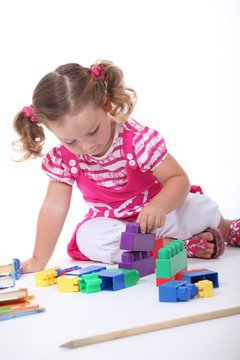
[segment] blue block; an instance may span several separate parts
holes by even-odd
[[[13,273],[15,280],[17,280],[22,276],[23,272],[23,270],[21,266],[20,265],[20,260],[16,258],[13,259],[14,267],[14,273]]]
[[[102,272],[98,272],[98,276],[101,278],[102,282],[102,290],[116,291],[125,288],[125,277],[123,273],[117,273],[105,271],[100,271]]]
[[[199,281],[204,280],[208,280],[213,282],[213,288],[218,288],[219,286],[218,277],[218,273],[210,270],[206,270],[204,271],[195,272],[187,273],[183,273],[182,276],[182,280],[193,284]]]
[[[93,273],[97,273],[106,269],[106,267],[104,266],[97,266],[93,265],[77,270],[76,270],[69,272],[65,273],[66,276],[77,276],[81,277],[83,275]]]
[[[61,272],[66,271],[71,269],[72,271],[75,270],[79,270],[82,268],[78,266],[73,266],[73,267],[62,269],[61,268],[54,270],[58,273],[57,277],[60,276],[61,276]]]
[[[191,284],[186,281],[180,281],[174,280],[169,282],[168,282],[158,287],[159,291],[159,301],[162,302],[170,302],[187,301],[191,298],[195,297],[197,295],[198,291],[197,287],[193,284]]]

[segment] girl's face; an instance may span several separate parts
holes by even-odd
[[[95,156],[103,156],[107,151],[111,145],[114,134],[115,124],[110,119],[106,111],[101,108],[97,108],[94,104],[90,102],[76,115],[66,115],[62,124],[60,125],[50,125],[49,129],[50,129],[65,147],[73,153],[82,155],[87,154]]]

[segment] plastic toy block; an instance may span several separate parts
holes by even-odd
[[[80,277],[74,276],[67,276],[63,275],[65,276],[59,276],[57,279],[57,291],[64,292],[78,292],[80,291],[79,278]]]
[[[195,269],[189,270],[186,268],[175,275],[175,280],[180,280],[181,282],[182,278],[182,275],[185,274],[195,272],[204,271],[208,269],[203,268],[199,269]]]
[[[187,271],[187,266],[186,268],[178,272],[174,277],[175,280],[177,280],[181,281],[182,279],[182,275],[183,273],[187,273],[188,269]]]
[[[91,266],[85,267],[78,270],[76,270],[66,273],[67,276],[76,276],[81,277],[83,275],[94,273],[105,270],[107,268],[104,266],[97,266],[93,265]]]
[[[56,272],[59,274],[56,276],[60,277],[58,276],[63,276],[65,273],[75,270],[81,269],[82,268],[78,266],[74,266],[69,268],[64,269],[58,268],[60,269],[56,269]]]
[[[160,248],[163,248],[163,239],[161,238],[156,238],[155,241],[154,250],[152,251],[150,251],[150,255],[153,256],[154,260],[154,265],[156,268],[156,260],[158,257],[158,252]]]
[[[121,238],[120,249],[134,251],[147,251],[154,250],[155,239],[155,235],[150,233],[146,234],[142,234],[140,228],[140,224],[138,223],[128,223],[126,226],[126,231],[122,233]]]
[[[202,280],[196,283],[195,284],[195,285],[198,289],[198,297],[212,297],[213,295],[213,285],[212,281],[206,280]]]
[[[14,270],[15,270],[13,274],[16,281],[17,280],[23,275],[23,270],[20,264],[20,260],[16,258],[13,259],[14,265]]]
[[[135,286],[140,278],[140,276],[139,271],[138,271],[135,269],[130,270],[126,269],[121,269],[113,268],[115,269],[110,269],[104,270],[107,272],[120,273],[124,274],[125,284],[125,288],[132,286]]]
[[[191,284],[186,281],[180,281],[175,280],[168,282],[165,284],[161,285],[158,287],[159,291],[159,301],[162,302],[170,302],[187,301],[191,298],[195,297],[196,296],[198,291],[197,287],[193,284]]]
[[[41,287],[49,286],[57,283],[57,278],[58,274],[56,270],[57,269],[59,269],[59,267],[53,267],[55,268],[48,269],[38,272],[35,273],[35,282],[36,286]]]
[[[89,274],[86,274],[84,275],[79,279],[78,280],[80,287],[80,291],[84,293],[91,293],[101,291],[101,287],[102,281],[97,274],[98,273],[93,273]]]
[[[139,273],[141,278],[142,277],[143,277],[151,274],[155,272],[154,265],[154,260],[152,256],[151,257],[149,252],[124,252],[122,255],[122,262],[117,265],[121,269],[126,269],[131,270],[136,269]]]
[[[184,243],[180,240],[175,240],[170,243],[164,247],[159,250],[158,254],[158,258],[156,261],[156,278],[170,278],[174,276],[179,272],[187,267],[187,252],[184,248]]]
[[[187,273],[182,274],[182,279],[183,281],[187,281],[190,283],[195,283],[202,280],[207,280],[212,281],[213,285],[213,288],[218,288],[219,286],[218,277],[218,273],[210,270],[207,270],[203,271],[199,271],[195,272]]]
[[[117,273],[106,271],[101,271],[103,272],[99,272],[98,275],[101,279],[102,280],[102,284],[101,286],[102,290],[117,291],[125,288],[125,281],[124,274],[122,273]]]
[[[174,276],[170,278],[156,278],[156,285],[157,287],[168,282],[169,282],[176,279],[175,278]]]
[[[156,286],[158,286],[167,282],[174,280],[182,281],[182,274],[187,272],[187,268],[184,269],[176,274],[176,275],[170,278],[156,278]]]

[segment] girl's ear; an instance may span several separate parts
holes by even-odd
[[[110,113],[112,109],[112,105],[110,100],[107,96],[106,99],[104,103],[105,108],[108,114],[109,113]]]

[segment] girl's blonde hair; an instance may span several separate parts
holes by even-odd
[[[132,112],[136,102],[136,94],[134,90],[125,86],[123,74],[122,70],[116,66],[110,61],[102,60],[97,62],[103,70],[104,80],[93,76],[91,70],[96,65],[93,65],[89,68],[73,63],[66,64],[59,67],[54,71],[49,73],[40,80],[33,93],[32,102],[32,112],[38,121],[32,121],[24,115],[23,110],[18,113],[14,119],[13,126],[19,137],[18,141],[13,142],[13,149],[22,152],[23,156],[20,161],[30,158],[42,157],[42,150],[45,140],[44,130],[42,124],[48,127],[51,122],[61,122],[66,114],[75,114],[82,110],[85,105],[91,101],[98,107],[105,108],[106,97],[110,100],[112,107],[110,115],[115,118],[121,123],[124,123]]]

